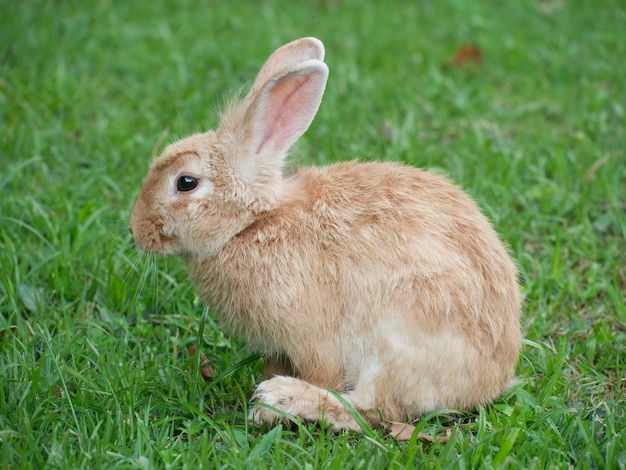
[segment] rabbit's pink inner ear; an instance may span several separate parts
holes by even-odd
[[[264,103],[257,109],[257,134],[259,138],[255,151],[257,155],[269,153],[285,154],[293,144],[307,129],[311,123],[320,104],[326,81],[326,69],[320,67],[304,72],[300,71],[285,75],[269,85],[268,89],[262,95]]]
[[[306,129],[310,123],[306,116],[301,115],[306,112],[308,100],[306,90],[301,91],[311,79],[309,76],[303,76],[293,80],[289,80],[285,83],[276,85],[271,91],[263,116],[263,134],[255,153],[261,154],[265,146],[271,141],[274,145],[274,149],[278,150],[291,145]]]

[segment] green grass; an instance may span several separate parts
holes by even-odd
[[[476,468],[624,468],[626,464],[626,60],[626,7],[621,0],[391,1],[321,0],[310,2],[197,2],[32,1],[0,2],[0,467],[6,468]],[[492,406],[459,416],[437,413],[418,421],[418,430],[433,434],[452,426],[452,438],[435,444],[416,439],[400,444],[379,430],[368,436],[332,433],[313,425],[257,429],[246,421],[247,400],[261,376],[261,364],[244,345],[221,331],[204,312],[178,260],[143,257],[134,250],[124,227],[151,156],[167,142],[216,124],[216,110],[234,91],[250,83],[262,61],[277,45],[307,34],[323,39],[331,72],[327,92],[316,121],[294,151],[295,163],[322,164],[348,158],[398,160],[448,174],[478,200],[511,247],[520,267],[527,305],[523,323],[527,338],[518,369],[520,384]],[[478,43],[484,54],[483,66],[454,69],[441,66],[465,43]],[[207,385],[186,350],[201,334],[203,351],[213,359],[219,379]]]

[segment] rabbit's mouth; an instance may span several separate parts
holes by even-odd
[[[173,254],[176,252],[175,247],[175,241],[174,237],[165,235],[163,231],[163,224],[160,222],[156,222],[148,219],[144,219],[135,223],[131,223],[129,227],[135,243],[141,250],[152,253],[163,254]]]

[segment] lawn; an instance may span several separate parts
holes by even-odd
[[[0,2],[0,468],[10,468],[626,468],[626,27],[626,4],[620,0],[390,1],[322,0],[308,2],[163,0],[139,2],[37,0]],[[190,285],[180,260],[145,256],[135,249],[126,229],[129,213],[150,161],[168,142],[216,125],[220,107],[237,91],[247,88],[268,53],[287,41],[310,34],[324,40],[330,73],[326,94],[316,120],[292,153],[293,165],[320,165],[347,159],[400,161],[447,175],[474,196],[502,235],[518,263],[525,300],[523,353],[518,366],[519,383],[493,405],[466,413],[437,412],[414,423],[421,432],[450,439],[432,443],[417,437],[400,443],[381,431],[338,434],[311,424],[257,428],[247,421],[248,398],[262,377],[262,363],[247,346],[219,328]],[[214,363],[217,379],[206,383],[188,349],[195,342]],[[459,50],[472,43],[481,53],[464,60]]]

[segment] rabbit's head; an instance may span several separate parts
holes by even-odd
[[[137,245],[144,250],[157,253],[199,255],[212,253],[254,221],[259,214],[279,206],[283,190],[282,167],[290,147],[307,130],[320,105],[329,70],[323,61],[324,50],[321,42],[313,38],[304,38],[281,47],[270,56],[260,71],[247,96],[224,112],[217,130],[191,136],[168,146],[160,157],[153,162],[131,214],[129,226]]]

